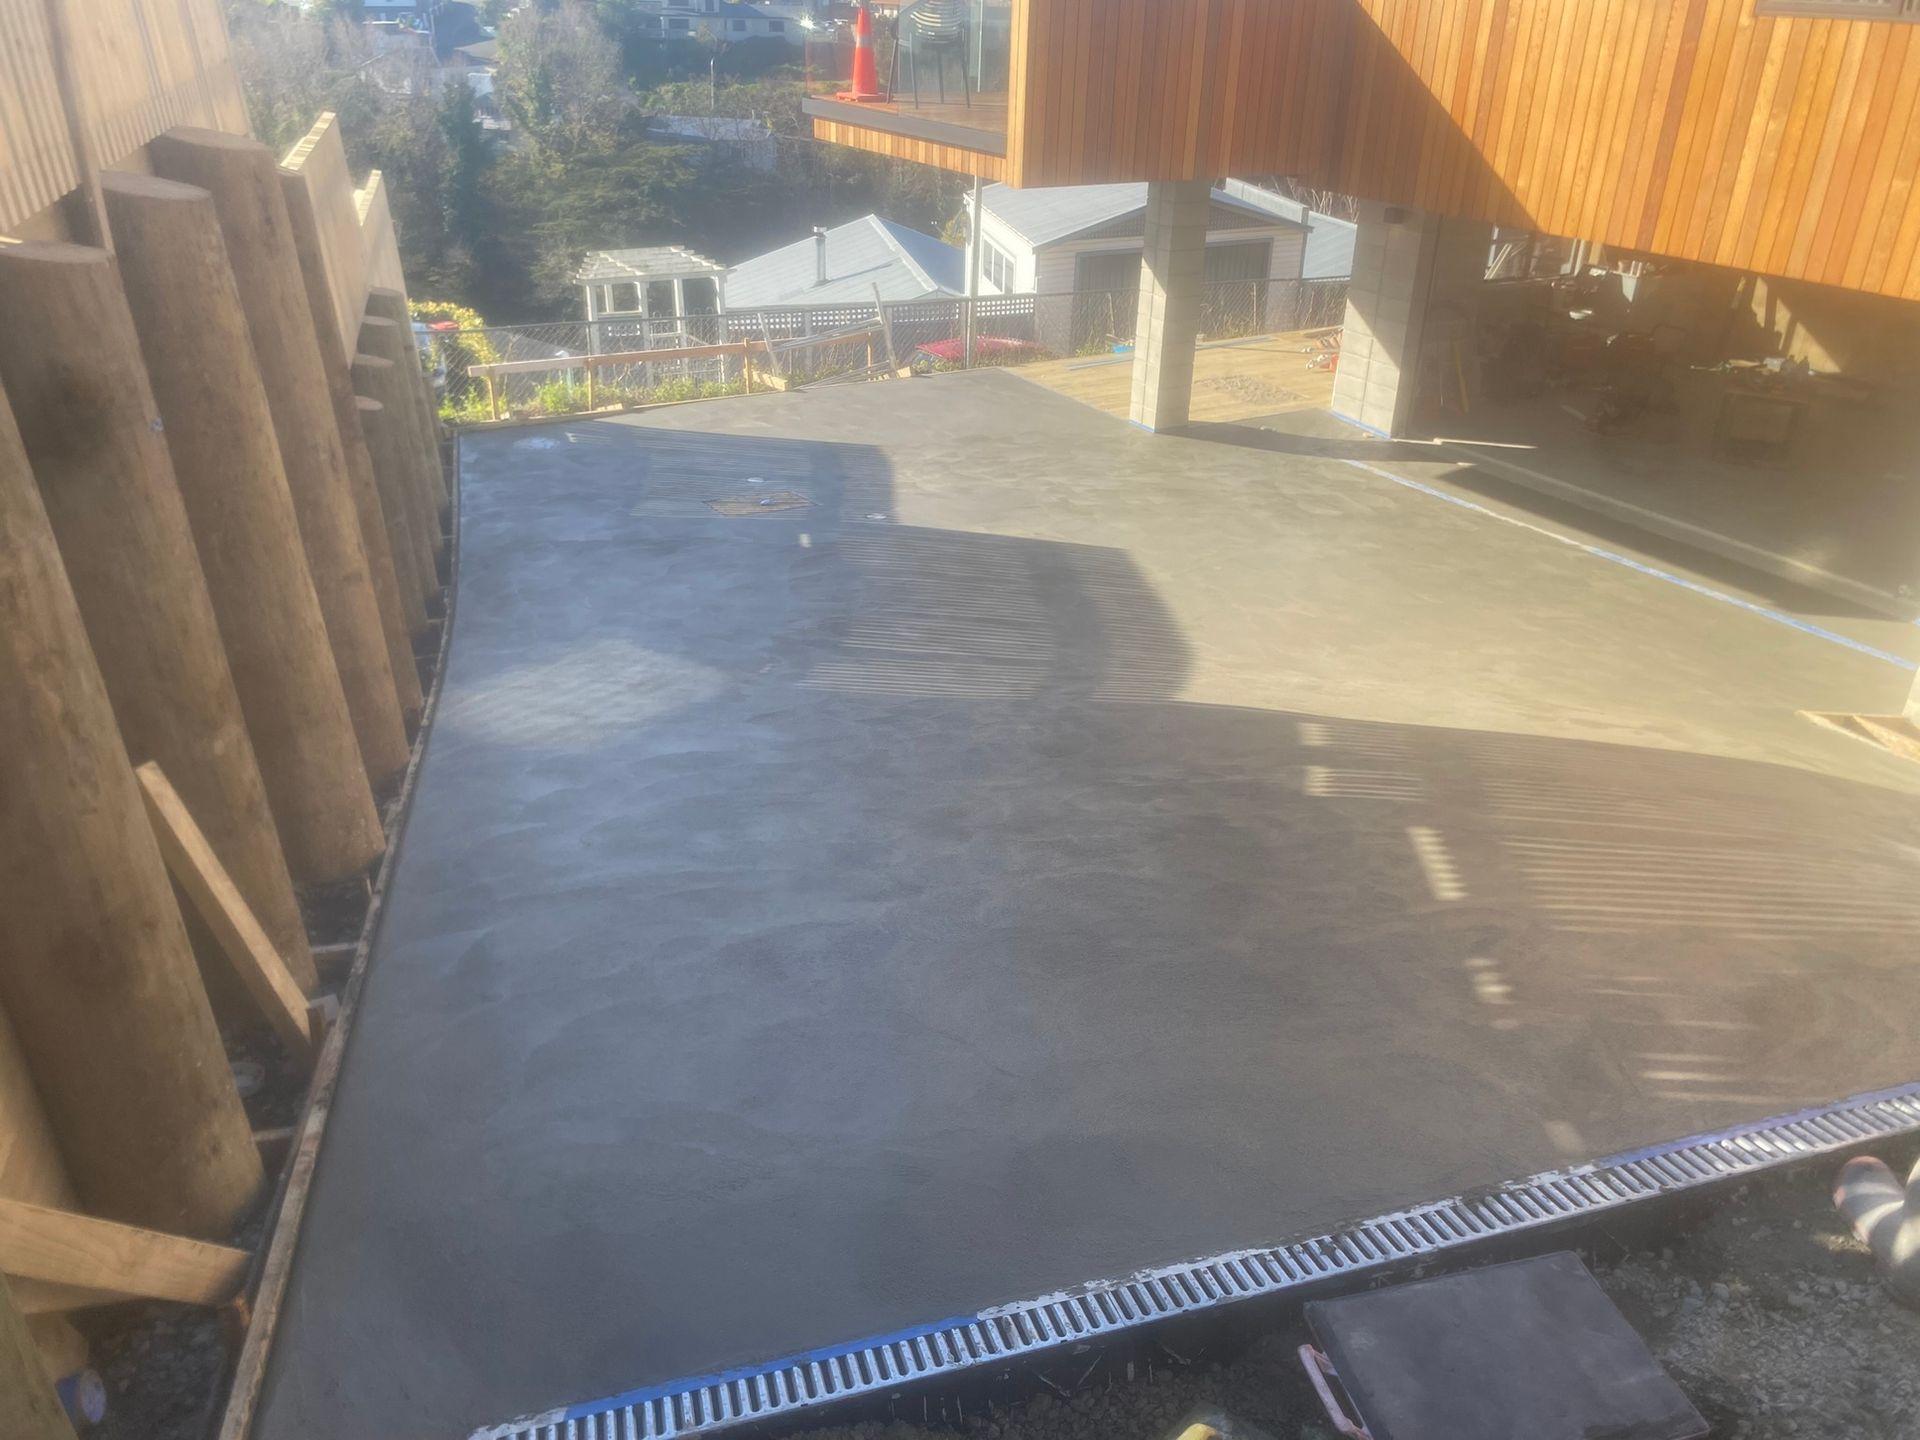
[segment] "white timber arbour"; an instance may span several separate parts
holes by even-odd
[[[655,343],[655,326],[667,322],[684,333],[689,314],[725,314],[727,267],[685,247],[670,245],[589,253],[573,278],[582,290],[588,327],[589,354],[598,350],[596,322],[619,320],[647,322],[648,345]],[[711,285],[711,310],[689,311],[689,285],[697,292]],[[681,334],[668,343],[706,343],[715,337]]]

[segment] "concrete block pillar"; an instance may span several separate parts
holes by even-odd
[[[1478,387],[1473,342],[1478,300],[1491,244],[1491,227],[1485,223],[1441,217],[1410,208],[1362,202],[1332,406],[1334,413],[1382,434],[1395,437],[1410,433],[1420,403],[1439,398],[1422,394],[1422,385],[1448,387],[1452,399],[1464,384],[1470,398]]]
[[[1188,422],[1194,357],[1203,297],[1207,222],[1212,185],[1210,179],[1149,184],[1135,341],[1130,417],[1134,423],[1153,431],[1179,429]]]

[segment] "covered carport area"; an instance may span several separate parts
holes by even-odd
[[[1424,220],[1426,248],[1397,279],[1414,293],[1398,305],[1380,294],[1395,254],[1423,236],[1420,220],[1388,220],[1382,210],[1359,252],[1378,278],[1360,280],[1348,319],[1335,412],[1390,437],[1445,440],[1545,492],[1833,595],[1839,601],[1911,619],[1920,608],[1920,484],[1920,303],[1449,220]]]

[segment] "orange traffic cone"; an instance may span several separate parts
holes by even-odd
[[[836,95],[838,101],[878,101],[886,98],[880,90],[876,56],[873,44],[871,11],[868,3],[860,3],[854,29],[855,45],[850,88]]]

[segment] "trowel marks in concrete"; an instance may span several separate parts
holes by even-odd
[[[1340,463],[1147,437],[1001,376],[687,406],[654,419],[556,427],[554,450],[518,450],[511,434],[464,441],[460,593],[444,690],[328,1132],[258,1422],[260,1440],[460,1435],[511,1416],[921,1326],[1111,1275],[1276,1241],[1570,1162],[1554,1133],[1607,1152],[1722,1127],[1915,1076],[1916,805],[1899,767],[1760,702],[1782,690],[1857,690],[1889,667],[1388,488],[1359,498]],[[732,515],[713,508],[766,487],[806,497],[805,507]]]

